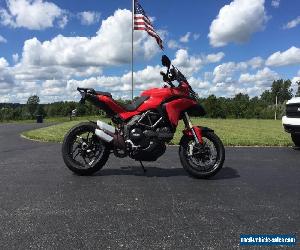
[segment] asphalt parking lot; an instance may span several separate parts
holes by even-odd
[[[18,136],[21,131],[40,126],[35,124],[0,124],[0,249],[141,249],[230,249],[239,248],[239,234],[296,234],[299,240],[300,226],[300,151],[290,148],[226,148],[226,160],[223,170],[210,180],[199,180],[189,177],[181,167],[176,147],[169,147],[165,155],[153,163],[144,163],[148,171],[145,175],[137,162],[129,159],[118,159],[112,156],[104,169],[93,176],[88,177],[76,176],[65,167],[61,157],[61,145],[54,143],[43,143],[26,140]]]

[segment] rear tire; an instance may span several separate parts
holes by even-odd
[[[294,141],[295,146],[300,147],[300,134],[298,134],[292,133],[291,136],[293,143]]]
[[[179,150],[179,154],[182,166],[191,176],[198,178],[208,178],[215,175],[222,167],[225,159],[225,150],[222,142],[217,135],[212,132],[208,131],[203,131],[202,138],[203,136],[203,148],[199,148],[195,145],[194,138],[186,136],[185,135],[181,138]],[[206,159],[209,157],[209,160]]]
[[[105,142],[99,139],[95,134],[96,124],[89,122],[85,122],[77,125],[70,130],[65,136],[62,146],[62,153],[63,159],[67,167],[72,171],[77,174],[82,175],[90,175],[100,170],[104,166],[108,159],[110,152],[109,145]],[[87,135],[87,138],[84,136]]]

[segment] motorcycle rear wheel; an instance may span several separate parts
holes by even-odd
[[[208,131],[203,131],[203,145],[196,145],[193,138],[184,135],[181,139],[180,143],[179,152],[181,163],[184,169],[192,176],[196,178],[208,178],[214,176],[222,168],[225,158],[225,150],[222,142],[216,134],[212,132]]]
[[[70,170],[79,175],[90,175],[100,170],[104,166],[108,159],[110,152],[108,145],[103,141],[98,138],[95,134],[96,124],[89,122],[85,122],[77,125],[70,130],[65,136],[62,147],[62,153],[63,159],[66,165]]]

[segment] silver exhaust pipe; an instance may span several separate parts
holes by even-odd
[[[97,130],[96,128],[95,133],[99,138],[105,140],[103,141],[109,142],[109,143],[113,141],[113,137],[107,134],[102,130],[98,129]]]
[[[115,133],[115,127],[112,126],[106,123],[101,121],[97,121],[97,126],[102,130],[106,132],[108,132],[108,134],[114,135]]]
[[[102,139],[107,142],[109,142],[109,143],[113,141],[113,136],[115,132],[115,127],[112,126],[108,124],[101,121],[97,121],[97,125],[99,129],[97,129],[95,130],[95,134],[101,139]]]

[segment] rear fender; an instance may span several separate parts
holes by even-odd
[[[111,97],[103,95],[96,95],[87,93],[86,95],[85,93],[85,99],[87,100],[100,109],[104,110],[109,117],[111,117],[118,113],[125,112],[125,111],[119,104],[114,101]]]

